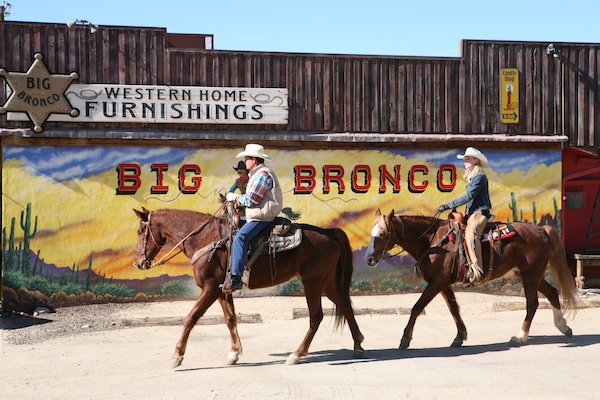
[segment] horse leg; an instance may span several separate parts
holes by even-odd
[[[171,359],[171,368],[176,368],[181,365],[183,360],[186,349],[188,339],[191,332],[198,320],[216,300],[222,293],[215,284],[215,288],[211,288],[206,284],[200,295],[196,301],[192,309],[187,316],[184,322],[183,331],[181,336],[176,346]]]
[[[524,321],[520,330],[516,335],[511,338],[509,343],[514,346],[519,346],[527,342],[530,329],[532,321],[539,305],[539,302],[537,294],[537,286],[535,283],[527,282],[523,281],[526,300],[526,316]]]
[[[242,347],[237,328],[237,319],[235,312],[233,301],[233,296],[230,294],[225,294],[218,299],[223,311],[225,322],[230,332],[231,344],[231,348],[228,357],[227,365],[235,365],[239,359],[239,357],[242,353]]]
[[[309,329],[297,350],[290,355],[285,363],[288,365],[298,364],[301,357],[307,356],[309,347],[323,318],[323,313],[321,299],[322,289],[315,290],[314,286],[318,282],[313,282],[302,280],[303,285],[305,289],[305,293],[309,314]]]
[[[331,283],[326,289],[325,294],[336,306],[339,311],[348,323],[354,341],[353,358],[360,358],[364,354],[364,350],[361,345],[364,338],[357,324],[351,302],[347,300],[345,296],[339,291],[335,283]]]
[[[457,335],[453,341],[450,347],[462,347],[463,342],[467,340],[467,330],[463,320],[460,314],[460,309],[455,297],[454,293],[451,287],[448,287],[441,292],[453,317],[458,330]]]
[[[559,298],[558,291],[543,278],[538,286],[538,291],[542,293],[550,302],[553,308],[552,311],[553,311],[554,323],[561,333],[570,338],[572,337],[572,329],[568,326],[566,321],[561,310],[560,302]]]
[[[440,288],[431,281],[427,286],[418,300],[413,307],[411,313],[408,324],[405,328],[404,333],[399,346],[399,350],[404,350],[408,348],[411,340],[414,327],[417,318],[436,295],[440,292]]]

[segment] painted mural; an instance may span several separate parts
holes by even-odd
[[[190,209],[212,214],[220,207],[219,195],[226,193],[236,178],[237,154],[242,148],[136,147],[107,147],[5,146],[3,150],[2,178],[3,264],[4,285],[14,289],[25,288],[55,297],[89,296],[106,301],[118,298],[168,295],[194,296],[198,290],[193,283],[189,261],[184,255],[179,255],[165,265],[145,271],[136,270],[132,264],[137,238],[138,219],[132,209]],[[355,270],[353,287],[358,290],[418,290],[422,283],[413,273],[414,260],[404,252],[381,263],[376,269],[367,268],[363,259],[376,209],[406,214],[434,215],[438,206],[464,194],[463,163],[455,156],[465,149],[396,149],[340,150],[284,149],[271,148],[266,144],[266,152],[273,159],[267,163],[278,175],[284,194],[284,205],[302,213],[301,221],[323,227],[340,227],[349,236],[354,253]],[[559,221],[561,154],[559,150],[483,150],[489,160],[488,174],[493,210],[497,221],[527,221],[536,224],[550,224],[560,229]]]

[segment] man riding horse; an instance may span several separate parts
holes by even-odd
[[[277,178],[274,172],[264,165],[264,159],[272,160],[265,152],[263,146],[256,144],[248,144],[243,152],[238,153],[237,158],[243,157],[250,177],[245,194],[240,195],[233,193],[226,194],[226,200],[239,204],[245,207],[246,222],[235,235],[232,246],[231,279],[226,278],[223,287],[224,293],[242,289],[242,278],[246,256],[249,244],[262,230],[268,227],[283,209],[283,194]]]

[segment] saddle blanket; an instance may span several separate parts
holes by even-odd
[[[517,234],[514,228],[511,224],[501,224],[482,235],[481,242],[489,242],[490,240],[494,241],[495,240],[508,238],[516,235]],[[492,236],[490,239],[490,231],[492,232]]]
[[[492,231],[492,241],[498,240],[498,238],[503,239],[509,238],[516,235],[517,233],[512,225],[503,223],[502,224],[498,223],[491,226],[488,225],[486,228],[486,232],[482,235],[481,242],[490,242],[490,236],[489,232]],[[453,231],[449,237],[450,241],[454,243],[456,239],[456,235]],[[449,230],[452,230],[452,226],[449,224]]]
[[[260,254],[268,254],[270,249],[274,248],[276,252],[280,252],[293,249],[299,246],[302,240],[302,231],[298,224],[291,224],[290,229],[283,235],[273,235],[273,243],[270,243],[270,235],[262,236],[257,242],[252,244],[249,254],[252,254],[257,247],[262,243],[265,243]]]

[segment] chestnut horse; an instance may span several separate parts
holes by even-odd
[[[140,219],[134,266],[140,269],[147,269],[153,266],[152,261],[162,247],[168,242],[179,248],[191,260],[195,282],[202,290],[192,309],[184,321],[183,332],[175,348],[171,365],[174,369],[182,363],[189,335],[199,319],[216,300],[220,302],[231,339],[231,349],[227,360],[230,365],[237,362],[243,349],[237,330],[237,322],[232,295],[223,293],[219,285],[224,282],[229,254],[227,239],[227,219],[223,216],[216,216],[192,211],[164,209],[155,211],[134,211]],[[321,296],[326,295],[336,306],[335,316],[336,326],[340,327],[347,320],[354,342],[354,357],[360,357],[364,351],[361,345],[363,338],[355,319],[350,297],[350,287],[353,270],[352,250],[346,233],[338,228],[324,229],[306,224],[299,224],[303,234],[301,244],[293,249],[276,253],[275,258],[268,254],[259,256],[252,265],[248,285],[249,289],[264,288],[284,283],[297,275],[301,278],[310,316],[308,331],[297,350],[288,357],[287,364],[295,364],[308,354],[310,344],[323,318]]]
[[[555,326],[567,337],[572,337],[572,330],[568,327],[562,312],[559,297],[560,292],[565,310],[574,310],[577,305],[577,291],[574,279],[567,264],[565,251],[557,231],[548,226],[541,227],[528,223],[516,222],[512,224],[517,234],[512,237],[501,240],[501,251],[490,255],[490,243],[482,243],[484,271],[485,281],[500,278],[511,271],[522,279],[526,300],[526,316],[519,332],[509,341],[513,345],[520,345],[527,341],[532,320],[538,307],[538,291],[548,298],[553,308]],[[399,346],[401,350],[408,348],[411,340],[416,319],[435,296],[441,292],[456,323],[459,332],[450,347],[460,347],[467,338],[467,330],[459,312],[459,308],[451,285],[457,281],[458,271],[458,257],[455,250],[456,245],[448,240],[449,221],[425,216],[415,216],[395,215],[393,210],[386,216],[377,211],[365,260],[369,266],[375,266],[387,251],[398,245],[410,254],[417,262],[424,280],[428,283],[421,296],[412,308],[410,319],[405,329]],[[544,279],[545,270],[548,263],[559,291]],[[493,257],[493,268],[490,269],[490,257]]]

